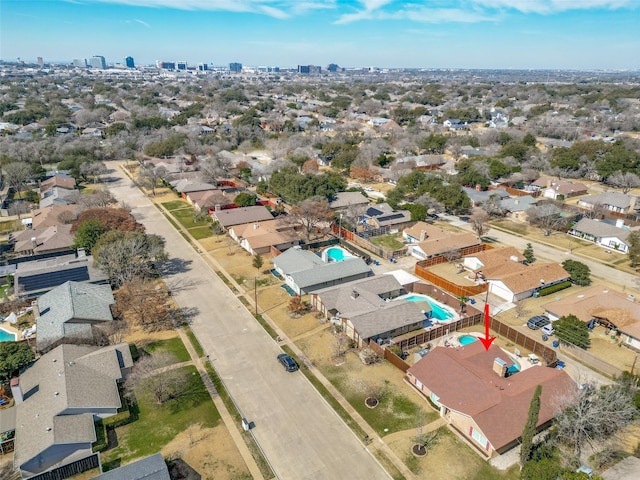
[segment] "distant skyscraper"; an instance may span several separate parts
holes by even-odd
[[[338,71],[340,67],[336,64],[335,64],[332,63],[327,66],[326,70],[330,72],[334,73]]]
[[[176,62],[177,70],[187,70],[187,62],[185,61],[178,61]]]
[[[156,67],[160,69],[171,70],[175,70],[176,66],[175,62],[156,61]]]
[[[311,66],[307,65],[298,65],[297,69],[298,73],[305,74],[309,74],[311,70]]]
[[[208,71],[208,64],[204,63],[200,63],[197,68],[199,72],[200,71]]]
[[[106,61],[104,56],[94,55],[89,60],[89,65],[92,67],[90,68],[106,69]]]
[[[44,66],[44,62],[42,57],[37,57],[37,62],[39,66],[39,67],[43,67]]]
[[[127,56],[125,59],[125,64],[127,68],[135,68],[134,58],[130,56]]]
[[[73,62],[73,66],[79,68],[85,68],[87,67],[87,63],[85,59],[74,59]]]
[[[242,70],[242,65],[241,63],[237,63],[233,62],[235,63],[230,63],[229,66],[230,72],[235,73],[240,73]]]

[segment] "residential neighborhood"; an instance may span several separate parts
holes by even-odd
[[[640,451],[637,434],[640,336],[639,288],[640,226],[635,207],[640,190],[639,102],[636,84],[584,77],[585,84],[545,82],[533,73],[513,72],[497,82],[493,73],[391,71],[293,72],[219,71],[208,74],[159,68],[93,71],[69,65],[45,72],[1,62],[2,150],[0,385],[0,477],[32,479],[345,478],[431,478],[546,479],[545,468],[566,479],[583,467],[598,479]],[[616,99],[615,113],[590,95],[590,87]]]

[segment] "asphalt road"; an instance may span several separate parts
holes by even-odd
[[[109,187],[117,199],[130,206],[135,217],[146,226],[147,232],[160,235],[166,240],[166,249],[172,259],[172,270],[162,274],[166,282],[183,286],[172,291],[178,306],[195,309],[192,328],[243,416],[256,425],[252,432],[279,479],[390,479],[389,475],[300,372],[287,373],[275,358],[282,351],[204,260],[121,170],[118,162],[107,162],[114,180]]]

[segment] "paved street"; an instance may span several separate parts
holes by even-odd
[[[173,293],[178,306],[198,308],[193,318],[192,328],[236,403],[242,415],[256,424],[252,432],[279,479],[377,479],[390,478],[376,460],[317,392],[301,373],[286,373],[275,357],[281,350],[197,252],[170,224],[161,213],[133,184],[120,169],[118,162],[107,162],[116,180],[109,187],[116,197],[130,206],[137,219],[146,226],[147,232],[161,235],[166,241],[166,246],[176,270],[165,276],[165,280],[182,282],[189,286]]]

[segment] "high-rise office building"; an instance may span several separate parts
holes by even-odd
[[[43,67],[44,66],[44,62],[42,57],[37,57],[37,62],[39,66],[39,67]]]
[[[128,68],[135,68],[134,58],[130,56],[127,56],[125,59],[125,66]]]
[[[177,70],[187,70],[187,62],[185,61],[177,61],[176,64]]]
[[[229,64],[229,68],[230,72],[235,73],[240,73],[242,70],[242,65],[243,64],[234,62]]]
[[[91,68],[106,69],[106,61],[104,56],[94,55],[89,60],[89,64]]]
[[[200,71],[208,71],[209,67],[208,68],[208,64],[204,63],[200,63],[197,68],[199,72]]]
[[[73,59],[73,66],[79,68],[86,68],[87,66],[87,64],[86,59]]]
[[[333,73],[337,72],[340,68],[337,64],[332,63],[327,66],[326,70]]]
[[[175,70],[176,66],[175,62],[171,62],[161,61],[157,60],[159,61],[156,61],[156,67],[160,69],[171,70]]]
[[[298,65],[297,69],[298,73],[305,74],[309,74],[311,70],[311,66],[307,65]]]

